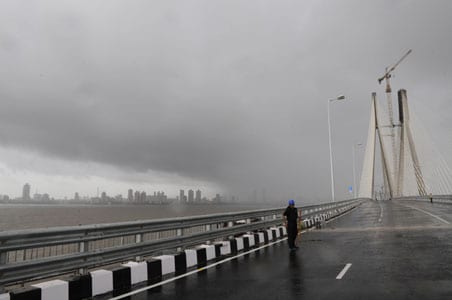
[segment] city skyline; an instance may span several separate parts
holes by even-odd
[[[179,201],[179,203],[198,203],[202,201],[209,200],[206,196],[202,197],[202,192],[200,189],[196,189],[196,198],[194,189],[188,189],[189,197],[183,196],[184,201],[180,201],[180,196],[170,197],[163,191],[153,191],[148,194],[143,190],[134,190],[133,188],[129,188],[124,194],[120,193],[119,194],[115,193],[111,194],[107,191],[98,189],[96,191],[96,195],[82,195],[78,192],[74,192],[73,198],[66,196],[62,198],[56,198],[47,193],[38,193],[38,189],[35,190],[35,193],[31,193],[32,187],[30,183],[25,183],[22,188],[22,192],[21,197],[16,197],[0,192],[0,200],[6,200],[3,198],[14,201],[15,200],[22,200],[31,202],[36,201],[63,200],[74,200],[76,201],[94,199],[99,199],[103,200],[110,199],[114,199],[132,203],[143,203],[153,198],[160,199],[160,200],[173,199]],[[217,199],[219,194],[217,193],[209,199]],[[235,199],[236,197],[232,195],[231,199]],[[183,189],[179,191],[182,193]]]

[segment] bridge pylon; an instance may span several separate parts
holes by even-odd
[[[392,113],[392,105],[387,111],[377,102],[377,93],[372,93],[368,135],[360,184],[359,197],[376,198],[375,190],[376,156],[378,151],[381,157],[381,165],[380,167],[385,194],[385,198],[390,199],[414,194],[407,187],[407,181],[414,181],[417,188],[417,195],[423,196],[427,195],[427,190],[419,157],[416,144],[411,127],[407,94],[406,90],[402,89],[398,91],[398,101],[399,123],[395,125]]]

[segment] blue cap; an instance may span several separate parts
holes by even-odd
[[[290,199],[288,202],[289,205],[294,205],[295,203],[293,199]]]

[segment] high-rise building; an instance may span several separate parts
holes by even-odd
[[[80,201],[80,197],[78,192],[76,192],[74,196],[74,200],[76,201]]]
[[[129,203],[133,202],[134,194],[133,196],[133,191],[134,190],[130,189],[128,191],[128,202],[131,202]]]
[[[193,203],[194,201],[194,192],[191,188],[188,192],[188,203]]]
[[[30,196],[30,191],[31,187],[30,184],[26,183],[23,187],[22,199],[28,201],[31,199]]]
[[[145,191],[142,191],[140,197],[140,203],[144,203],[146,202],[146,198],[147,196]]]
[[[196,194],[195,201],[197,202],[201,202],[202,197],[201,192],[202,191],[198,189],[196,192]]]
[[[179,198],[179,202],[181,203],[185,203],[185,194],[184,190],[181,189],[180,191]]]
[[[216,194],[215,198],[211,200],[214,202],[212,203],[220,203],[221,202],[221,198],[220,194]]]
[[[102,202],[106,202],[107,200],[107,195],[105,191],[104,190],[101,194],[101,198]]]
[[[140,199],[141,195],[139,191],[135,191],[134,197],[134,201],[135,203],[139,203],[140,201]]]

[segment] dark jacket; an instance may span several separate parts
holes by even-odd
[[[296,227],[298,218],[298,213],[297,208],[289,206],[288,206],[284,212],[283,215],[286,216],[288,224],[288,226],[295,225]]]

